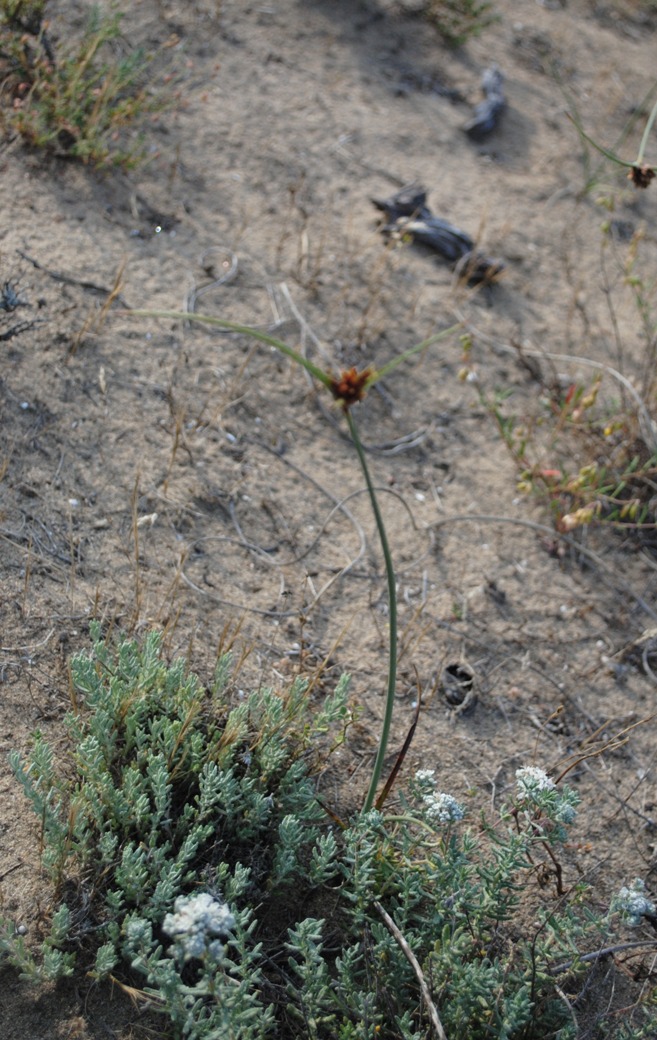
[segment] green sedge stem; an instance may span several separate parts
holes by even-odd
[[[358,430],[350,410],[345,407],[344,412],[350,433],[366,483],[383,554],[387,579],[389,616],[389,661],[386,700],[383,724],[369,788],[363,808],[364,813],[369,812],[374,805],[377,787],[382,773],[391,727],[396,687],[397,655],[397,609],[396,582],[392,557],[383,520]],[[281,340],[247,326],[206,315],[169,310],[152,310],[136,309],[123,312],[133,316],[192,321],[213,325],[248,336],[273,347],[303,367],[324,386],[333,392],[334,384],[332,376],[315,365]],[[365,384],[366,388],[391,372],[403,362],[456,331],[458,324],[429,337],[410,349],[405,351],[372,374]]]
[[[581,125],[570,113],[566,113],[567,116],[575,126],[579,134],[595,149],[601,154],[616,164],[626,168],[630,168],[634,166],[636,162],[630,162],[623,160],[612,152],[595,142],[583,129]]]
[[[253,328],[207,315],[169,310],[148,310],[132,309],[122,313],[134,316],[172,319],[177,320],[191,321],[218,326],[227,330],[248,336],[273,347],[283,354],[302,366],[314,377],[325,386],[330,388],[332,384],[331,376],[285,343],[277,338]]]
[[[601,154],[616,164],[626,168],[631,168],[642,165],[647,143],[652,129],[657,118],[657,101],[652,108],[641,139],[638,155],[636,159],[630,162],[623,160],[613,152],[596,143],[583,129],[579,121],[572,114],[567,113],[568,118],[573,122],[580,135],[593,147]]]
[[[387,690],[384,718],[376,757],[366,799],[363,808],[363,813],[369,812],[374,804],[377,787],[382,773],[391,726],[396,686],[397,656],[397,611],[396,582],[393,564],[387,536],[376,493],[372,482],[363,447],[351,411],[346,409],[345,413],[351,437],[364,475],[384,558],[388,588],[389,624],[389,660]]]
[[[643,157],[647,146],[648,139],[656,118],[657,118],[657,102],[655,102],[652,109],[641,139],[639,151],[636,162],[637,165],[641,165],[643,161]]]
[[[212,316],[183,311],[139,309],[131,309],[122,313],[138,317],[148,317],[190,321],[217,326],[233,332],[249,336],[276,349],[305,368],[310,374],[326,387],[330,389],[332,385],[332,376],[317,366],[278,338],[250,327]],[[456,325],[433,335],[398,355],[380,369],[374,371],[364,386],[368,388],[413,356],[455,332],[461,326]]]
[[[401,364],[415,355],[427,349],[435,343],[453,334],[461,327],[459,323],[433,335],[398,355],[379,369],[375,371],[371,377],[367,382],[366,386],[369,387],[386,376]]]

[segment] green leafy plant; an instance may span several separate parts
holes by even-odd
[[[93,654],[74,657],[71,666],[77,707],[65,718],[69,741],[70,769],[58,771],[52,747],[37,732],[28,762],[15,753],[11,758],[14,769],[40,820],[44,866],[61,901],[42,965],[21,956],[22,971],[41,979],[69,974],[76,959],[89,968],[92,956],[105,975],[121,955],[133,917],[160,926],[163,910],[173,910],[175,898],[201,883],[226,886],[229,874],[235,884],[262,898],[267,887],[285,887],[300,871],[301,858],[310,858],[318,836],[317,823],[325,817],[314,796],[308,748],[325,737],[329,728],[348,724],[347,682],[344,678],[322,707],[311,713],[309,692],[301,681],[284,691],[260,691],[233,706],[227,693],[231,663],[222,656],[209,693],[180,660],[168,667],[161,658],[159,635],[152,633],[143,644],[122,640],[115,649],[101,639],[100,625],[92,625]]]
[[[56,46],[43,19],[44,4],[17,1],[4,4],[0,17],[0,65],[4,72],[4,96],[8,102],[3,117],[6,129],[19,134],[28,145],[61,156],[73,158],[98,167],[110,166],[133,167],[144,159],[143,142],[135,130],[148,115],[162,110],[167,103],[162,93],[151,92],[145,84],[149,58],[139,49],[127,49],[121,35],[121,13],[104,14],[98,7],[92,8],[86,30],[76,43]]]
[[[0,19],[13,29],[28,32],[35,35],[40,31],[45,12],[46,0],[0,0]]]
[[[577,793],[533,766],[518,769],[498,816],[468,827],[466,805],[437,788],[433,770],[421,770],[403,786],[393,814],[370,810],[342,823],[317,800],[312,771],[343,738],[349,719],[346,679],[318,706],[300,681],[283,691],[258,691],[234,703],[228,658],[222,657],[209,690],[179,661],[166,665],[154,632],[143,643],[102,641],[99,624],[92,624],[93,652],[74,657],[71,667],[76,705],[66,719],[70,749],[58,765],[52,747],[37,733],[29,756],[12,755],[12,765],[40,823],[44,866],[53,887],[55,906],[48,935],[35,952],[6,920],[0,926],[0,950],[23,975],[40,980],[86,972],[138,995],[167,1020],[166,1035],[200,1040],[313,1037],[319,1040],[377,1037],[417,1040],[431,1028],[436,1036],[522,1040],[575,1037],[572,1011],[557,989],[576,986],[621,922],[636,926],[655,915],[639,879],[621,891],[606,913],[589,910],[584,886],[566,887],[560,857],[577,813]]]
[[[596,522],[638,531],[650,529],[655,524],[654,485],[657,475],[657,453],[650,453],[636,431],[632,419],[619,408],[616,415],[596,415],[594,411],[601,378],[595,377],[589,385],[574,381],[566,387],[544,392],[541,397],[542,415],[530,417],[513,415],[508,409],[509,393],[489,394],[477,383],[478,398],[491,416],[518,469],[517,489],[542,501],[549,510],[557,531],[566,532]]]
[[[479,35],[498,19],[494,12],[494,5],[488,0],[428,0],[423,14],[448,44],[453,47],[463,46],[471,37]]]
[[[657,523],[657,425],[654,418],[657,387],[657,320],[655,316],[656,281],[647,268],[641,249],[643,236],[639,231],[631,240],[623,257],[615,244],[621,284],[607,294],[616,337],[617,367],[585,357],[554,354],[546,349],[535,354],[548,362],[592,368],[595,374],[588,379],[578,376],[569,381],[562,377],[543,380],[534,405],[525,406],[522,412],[513,411],[513,392],[505,389],[490,390],[480,380],[472,354],[476,333],[462,336],[462,379],[470,382],[517,466],[519,491],[535,496],[550,511],[556,530],[565,533],[592,524],[606,524],[638,538],[649,538]],[[621,293],[637,312],[641,349],[639,359],[630,366],[615,317],[614,293]],[[603,223],[603,250],[611,240],[610,224]]]
[[[642,231],[632,236],[624,263],[623,283],[632,294],[638,318],[642,347],[642,362],[630,376],[624,370],[624,353],[609,287],[607,293],[618,356],[618,368],[581,358],[544,353],[547,359],[580,363],[595,367],[599,374],[588,387],[577,381],[566,387],[545,388],[544,399],[551,416],[520,420],[505,413],[499,394],[491,396],[478,386],[480,400],[492,416],[520,471],[519,489],[537,494],[549,502],[557,530],[567,532],[600,520],[643,535],[656,528],[657,426],[654,404],[657,391],[657,325],[654,302],[657,279],[647,271],[641,256]],[[650,105],[635,160],[627,160],[617,154],[639,115],[629,121],[612,150],[599,144],[583,130],[581,118],[570,98],[570,117],[583,141],[616,166],[627,170],[628,178],[636,188],[648,188],[657,171],[657,167],[645,159],[657,115],[654,83],[636,112],[643,115]],[[595,408],[603,372],[612,377],[620,393],[601,410]],[[584,194],[597,184],[601,166],[592,171],[587,151],[585,158],[587,178]],[[463,377],[478,381],[469,361],[471,342],[465,342]],[[602,229],[608,243],[611,239],[612,220],[605,220]],[[614,209],[613,194],[599,199],[609,211]],[[573,456],[586,460],[573,465]]]

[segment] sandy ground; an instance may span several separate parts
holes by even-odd
[[[37,727],[61,749],[70,653],[88,646],[88,621],[95,615],[132,633],[162,627],[168,654],[187,654],[201,674],[209,674],[219,645],[240,627],[236,643],[249,645],[248,679],[273,685],[330,657],[330,676],[347,670],[362,715],[343,754],[344,789],[330,792],[337,802],[361,797],[375,750],[385,685],[386,595],[384,573],[362,480],[340,416],[287,360],[247,339],[173,320],[135,319],[125,308],[182,308],[198,290],[197,310],[271,330],[323,366],[378,365],[458,320],[471,332],[476,385],[458,378],[464,360],[458,332],[398,369],[355,411],[378,489],[397,567],[401,622],[399,692],[390,763],[410,725],[419,689],[425,706],[407,766],[437,768],[444,786],[482,806],[501,798],[518,765],[537,764],[556,775],[583,754],[614,745],[570,772],[583,803],[566,871],[592,880],[602,908],[619,885],[640,875],[654,896],[655,721],[648,721],[614,744],[615,736],[654,712],[655,678],[634,646],[657,622],[657,574],[647,545],[605,528],[578,534],[576,550],[552,534],[549,510],[517,489],[518,472],[476,390],[512,392],[507,413],[537,416],[549,380],[591,382],[592,370],[568,355],[618,367],[638,385],[645,372],[645,340],[622,278],[629,236],[644,228],[640,269],[649,285],[657,272],[656,191],[636,192],[619,172],[581,144],[567,113],[578,111],[594,139],[613,146],[653,84],[657,38],[636,4],[496,2],[499,21],[460,51],[450,51],[407,4],[350,0],[196,3],[143,0],[125,14],[126,39],[162,51],[174,70],[181,103],[149,126],[150,163],[135,174],[98,174],[62,159],[45,160],[6,138],[0,154],[5,203],[1,235],[2,280],[17,286],[24,304],[15,314],[31,326],[0,341],[0,808],[2,909],[37,938],[49,898],[38,873],[38,831],[5,761],[10,748],[25,748]],[[6,971],[0,979],[0,1032],[4,1038],[143,1036],[138,1014],[119,994],[65,986],[36,995]],[[402,242],[386,245],[372,201],[414,180],[425,186],[432,211],[468,232],[485,254],[504,259],[504,276],[493,286],[468,287],[430,249]],[[463,133],[492,59],[504,72],[508,104],[497,131],[478,143]],[[448,703],[441,682],[445,668],[470,668],[475,695],[463,712]],[[53,3],[53,33],[79,24],[85,4]],[[618,398],[618,383],[605,373],[600,401]],[[626,963],[626,975],[650,971],[648,956]],[[631,160],[639,143],[640,124],[622,147]],[[120,299],[100,315],[120,271]],[[603,239],[602,220],[614,219],[615,234]],[[559,450],[584,451],[565,436]],[[598,203],[614,195],[613,215]],[[599,1000],[613,999],[602,978]]]

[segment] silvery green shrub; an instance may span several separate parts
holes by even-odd
[[[138,989],[162,1016],[162,1036],[188,1040],[377,1040],[425,1040],[431,1028],[417,972],[406,953],[412,951],[448,1040],[577,1040],[577,1005],[567,1006],[562,993],[583,989],[592,960],[586,955],[607,943],[621,920],[636,924],[655,909],[640,881],[621,892],[607,914],[593,911],[581,882],[564,891],[559,855],[576,818],[577,794],[533,765],[520,767],[496,819],[479,817],[427,768],[394,790],[394,807],[341,816],[337,806],[328,814],[317,795],[315,774],[330,764],[331,747],[344,740],[350,718],[346,678],[319,704],[299,680],[283,691],[260,690],[240,700],[231,688],[229,659],[222,659],[208,691],[180,660],[167,665],[156,633],[136,641],[105,642],[94,624],[92,653],[75,656],[71,665],[77,707],[67,715],[68,751],[57,758],[43,735],[36,733],[29,755],[12,754],[12,766],[35,811],[43,837],[43,863],[51,882],[53,911],[49,936],[35,949],[8,919],[0,923],[0,953],[23,975],[39,980],[87,974]],[[639,1008],[622,1024],[627,1040],[654,1035],[655,1021]],[[390,929],[385,914],[394,922],[408,949]]]

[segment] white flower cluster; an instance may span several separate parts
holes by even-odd
[[[441,792],[435,792],[435,769],[423,769],[416,772],[415,781],[421,795],[427,818],[433,822],[445,824],[462,820],[465,814],[465,808],[451,795]]]
[[[422,769],[415,772],[415,780],[418,787],[423,791],[433,791],[435,787],[435,769]]]
[[[163,930],[175,941],[169,952],[181,957],[184,962],[193,959],[209,959],[217,963],[223,955],[223,946],[218,937],[225,937],[235,925],[235,920],[227,905],[216,900],[209,893],[200,893],[196,895],[178,897],[174,904],[174,912],[166,915],[162,925]]]
[[[449,794],[441,793],[424,795],[423,800],[427,817],[432,821],[442,823],[458,822],[464,818],[465,812],[465,807]]]
[[[542,792],[556,790],[556,783],[541,768],[529,766],[520,768],[515,773],[518,790],[518,797],[520,801],[535,801],[537,796]]]
[[[640,925],[643,915],[653,915],[657,912],[655,905],[645,894],[645,885],[642,879],[636,878],[629,887],[622,887],[612,903],[612,909],[619,911],[626,917],[628,924],[634,927]]]
[[[549,830],[551,841],[565,841],[566,829],[575,820],[579,799],[577,792],[565,784],[560,787],[542,768],[531,766],[516,769],[516,810],[520,808],[526,813],[532,815],[535,820],[552,821],[553,828]]]

